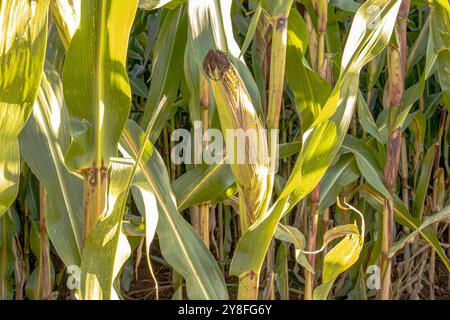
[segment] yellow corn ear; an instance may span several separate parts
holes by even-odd
[[[212,91],[216,101],[222,131],[225,135],[226,150],[233,174],[238,185],[241,222],[242,231],[244,231],[262,215],[267,208],[268,201],[266,201],[267,187],[267,179],[269,168],[269,158],[267,140],[267,134],[261,121],[257,114],[245,85],[242,79],[226,54],[218,50],[210,50],[204,61],[203,67],[210,79]]]

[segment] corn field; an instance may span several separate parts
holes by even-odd
[[[445,0],[0,0],[0,300],[212,299],[265,300],[450,300],[450,3]]]

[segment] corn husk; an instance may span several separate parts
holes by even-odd
[[[228,57],[223,52],[216,50],[211,50],[207,55],[204,61],[204,70],[209,75],[212,90],[217,105],[222,131],[225,136],[226,151],[230,165],[238,186],[241,221],[241,226],[244,231],[264,213],[268,204],[266,199],[267,189],[267,179],[269,171],[269,156],[267,142],[267,134],[261,121],[252,103],[248,92],[242,79]]]

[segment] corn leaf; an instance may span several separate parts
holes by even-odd
[[[331,3],[338,8],[344,11],[353,12],[353,13],[357,11],[359,9],[360,5],[359,3],[352,0],[331,0]]]
[[[361,236],[358,229],[355,225],[347,225],[345,226],[340,226],[335,228],[341,228],[352,229],[349,235],[349,230],[341,234],[346,234],[343,240],[342,240],[327,253],[324,259],[324,264],[322,280],[322,284],[314,289],[313,300],[326,300],[332,285],[338,276],[353,265],[357,261],[363,245]],[[327,232],[334,232],[331,230]]]
[[[426,153],[421,166],[421,172],[415,189],[414,208],[414,216],[422,220],[423,211],[426,197],[433,167],[438,146],[433,144]]]
[[[360,175],[356,161],[353,155],[346,154],[341,156],[339,160],[331,167],[327,171],[321,181],[320,189],[321,188],[319,207],[319,211],[321,212],[332,205],[336,202],[336,198],[346,185],[350,184],[357,179]]]
[[[241,50],[240,57],[244,56],[243,55],[247,50],[253,38],[258,22],[259,19],[262,12],[262,7],[259,3],[256,8],[251,21],[244,40]]]
[[[430,34],[432,38],[435,52],[437,55],[437,63],[438,67],[437,71],[438,77],[443,93],[443,101],[448,110],[450,111],[450,36],[448,32],[450,21],[450,6],[448,2],[444,1],[433,1],[433,5],[431,7],[431,24],[430,28],[431,32]]]
[[[311,266],[306,257],[304,253],[306,245],[306,241],[304,236],[298,229],[288,225],[284,225],[279,223],[277,227],[276,231],[274,235],[276,239],[280,240],[285,242],[294,244],[295,250],[295,257],[297,262],[307,270],[312,273],[315,273],[314,269]]]
[[[1,217],[17,196],[20,170],[20,160],[18,140],[18,136],[26,122],[32,110],[34,101],[38,92],[44,62],[47,34],[47,14],[49,1],[10,0],[12,1],[1,1],[0,6],[0,125],[0,140],[2,144],[0,151],[0,215]]]
[[[383,173],[375,157],[362,141],[352,136],[347,135],[342,145],[342,150],[350,152],[355,156],[358,167],[362,175],[367,181],[371,185],[385,197],[390,199],[390,193],[386,188],[383,182]]]
[[[334,150],[338,141],[336,124],[332,121],[328,121],[323,123],[315,129],[310,131],[305,134],[303,143],[299,158],[296,162],[288,181],[281,194],[280,198],[286,197],[295,190],[301,188],[306,191],[305,195],[311,191],[315,186],[325,172],[328,166],[331,162]],[[303,182],[302,187],[296,184],[301,181]]]
[[[136,175],[142,175],[150,186],[158,202],[159,214],[157,229],[162,255],[169,264],[186,279],[187,290],[189,299],[227,299],[228,295],[223,277],[217,264],[196,231],[183,218],[178,212],[174,195],[171,188],[164,162],[154,149],[151,157],[142,161]],[[130,120],[121,140],[121,146],[131,157],[136,158],[140,147],[138,142],[143,133],[136,124]]]
[[[288,38],[286,56],[286,79],[293,91],[299,116],[302,121],[302,125],[306,128],[309,128],[327,100],[331,90],[330,86],[327,81],[323,79],[313,70],[309,66],[305,65],[304,58],[306,54],[308,39],[307,29],[305,24],[297,10],[291,10],[288,22]]]
[[[225,158],[217,164],[197,167],[187,172],[176,180],[172,185],[173,190],[177,200],[178,206],[178,210],[181,211],[193,205],[200,204],[200,203],[212,201],[225,192],[234,185],[235,180],[229,166],[226,162],[226,158]]]
[[[110,157],[115,157],[117,153],[117,144],[130,110],[130,88],[125,64],[126,58],[129,33],[137,7],[137,0],[127,1],[96,0],[98,1],[81,1],[81,17],[80,24],[72,40],[68,49],[63,72],[63,83],[64,95],[68,110],[71,117],[72,141],[67,151],[65,160],[70,170],[77,170],[90,167],[94,164],[99,168],[108,165]]]
[[[347,89],[351,86],[357,87],[354,83],[350,84],[346,78],[351,77],[359,73],[362,67],[382,52],[390,40],[393,29],[401,2],[402,1],[374,0],[367,1],[359,8],[354,17],[344,50],[341,65],[341,72],[335,87],[321,112],[315,120],[312,126],[313,127],[331,117],[335,112],[340,104],[341,97],[345,97]],[[375,15],[373,8],[377,8]],[[354,99],[355,94],[351,96]]]
[[[378,128],[373,118],[370,110],[365,100],[360,91],[358,93],[357,103],[358,113],[358,118],[362,126],[367,132],[381,143],[383,144],[388,143],[382,137]]]
[[[170,8],[174,8],[179,5],[186,2],[186,0],[139,0],[139,8],[146,10],[152,10],[160,8],[164,6]]]
[[[20,135],[20,149],[22,155],[34,174],[45,186],[47,195],[46,216],[47,229],[53,245],[66,266],[75,265],[80,265],[82,248],[82,211],[83,184],[80,177],[73,174],[67,169],[64,163],[64,153],[70,142],[69,118],[64,103],[61,80],[53,67],[47,65],[43,75],[39,92],[32,114]]]
[[[10,208],[0,219],[0,300],[9,300],[13,298],[14,294],[14,289],[11,284],[10,277],[12,276],[14,261],[14,257],[11,248],[10,244],[13,238],[14,231],[14,227],[12,219],[12,211]]]
[[[407,118],[409,112],[415,102],[422,96],[425,89],[426,81],[435,71],[436,64],[438,56],[433,50],[434,50],[433,42],[429,39],[427,46],[426,55],[426,62],[424,71],[421,75],[418,82],[412,86],[407,89],[402,96],[400,112],[397,116],[396,123],[396,127],[402,127]],[[431,39],[431,32],[429,36]],[[384,130],[381,127],[380,130]]]
[[[277,250],[275,264],[276,279],[277,287],[281,300],[289,300],[289,285],[288,264],[289,252],[286,246],[282,242]]]
[[[156,116],[154,127],[152,130],[150,140],[154,143],[160,134],[170,114],[171,108],[177,96],[180,82],[182,78],[182,73],[173,71],[182,69],[184,54],[184,49],[186,45],[187,34],[186,30],[187,26],[186,10],[185,6],[181,6],[172,11],[169,11],[160,30],[154,47],[153,66],[151,75],[154,80],[151,83],[143,117],[141,124],[145,129],[151,118]],[[163,96],[167,97],[164,107],[159,111],[158,115],[154,115],[159,102]]]

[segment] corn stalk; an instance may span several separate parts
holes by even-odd
[[[396,43],[389,45],[387,57],[388,61],[388,74],[389,78],[387,91],[389,96],[388,98],[389,108],[389,130],[390,134],[387,146],[387,152],[384,175],[384,182],[390,193],[391,197],[385,200],[385,208],[383,214],[383,237],[381,266],[382,278],[382,283],[379,298],[383,300],[389,299],[390,295],[391,276],[392,268],[391,260],[387,256],[387,252],[392,244],[395,231],[394,216],[394,206],[393,199],[400,162],[401,148],[401,128],[396,127],[396,122],[400,107],[405,85],[405,70],[407,45],[406,40],[406,27],[410,4],[410,0],[403,0],[399,11],[398,22],[395,35]]]

